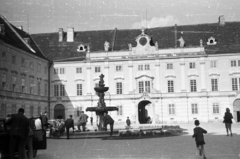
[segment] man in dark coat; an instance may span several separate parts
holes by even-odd
[[[19,159],[24,159],[25,149],[25,144],[28,137],[29,129],[29,122],[28,118],[24,116],[24,110],[25,109],[21,108],[18,110],[18,114],[13,114],[7,122],[10,126],[10,136],[9,153],[9,159],[13,159],[16,147],[17,145],[19,154]]]
[[[82,126],[83,132],[85,132],[87,120],[88,119],[88,115],[84,114],[84,111],[82,111],[79,118],[78,125],[77,124],[78,128],[78,131],[82,132],[81,131],[80,126]]]
[[[226,108],[226,111],[224,117],[224,121],[227,133],[227,136],[229,136],[229,134],[228,129],[230,131],[231,137],[232,135],[232,129],[231,128],[233,116],[232,115],[230,112],[230,109],[228,108]]]
[[[104,126],[106,129],[107,131],[107,126],[109,123],[110,126],[110,131],[111,129],[110,134],[111,137],[113,132],[114,120],[110,117],[112,116],[109,116],[107,112],[105,112],[103,118]]]
[[[69,129],[72,128],[73,130],[73,134],[74,132],[74,120],[72,119],[72,115],[69,116],[69,117],[65,122],[66,131],[67,135],[67,139],[69,139]]]
[[[46,130],[48,126],[48,120],[47,113],[45,110],[45,112],[41,117],[42,119],[43,129]]]

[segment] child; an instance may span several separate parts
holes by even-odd
[[[203,159],[206,159],[204,148],[204,144],[205,144],[203,133],[205,133],[206,135],[207,131],[200,127],[199,128],[200,123],[199,120],[195,120],[195,123],[196,127],[194,129],[194,133],[192,137],[195,138],[197,149],[199,150],[199,154],[200,156],[203,155]]]

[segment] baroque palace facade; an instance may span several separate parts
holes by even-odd
[[[93,31],[75,32],[73,28],[68,28],[65,33],[61,27],[57,33],[48,33],[31,35],[37,45],[50,61],[52,61],[49,70],[49,105],[45,104],[48,108],[50,118],[67,118],[71,113],[77,122],[80,110],[86,110],[87,107],[95,107],[99,98],[93,88],[98,85],[100,73],[104,75],[105,86],[109,87],[109,91],[105,93],[105,101],[107,106],[115,106],[120,109],[109,113],[117,123],[125,122],[126,118],[129,117],[133,123],[146,123],[146,117],[150,116],[154,124],[185,122],[192,122],[196,119],[206,122],[222,122],[226,107],[230,108],[234,116],[235,121],[240,122],[240,116],[239,94],[240,84],[240,48],[239,39],[240,27],[239,22],[225,22],[220,18],[219,23],[179,26],[133,30],[115,30]],[[96,119],[95,113],[90,112],[85,112],[90,116]],[[36,71],[35,79],[39,77]],[[36,107],[43,104],[36,103]],[[34,112],[38,109],[34,107]]]

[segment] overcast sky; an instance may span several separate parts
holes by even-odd
[[[74,31],[101,30],[110,30],[115,28],[120,29],[140,29],[142,26],[150,28],[162,26],[171,26],[175,24],[181,25],[207,23],[217,23],[219,15],[224,15],[226,21],[240,21],[240,0],[0,0],[0,13],[8,19],[8,21],[17,26],[23,26],[24,30],[30,33],[38,33],[57,32],[58,28],[62,28],[66,31],[67,27],[74,27]]]

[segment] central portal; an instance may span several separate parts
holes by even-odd
[[[138,119],[140,124],[146,124],[148,121],[148,117],[150,116],[151,112],[148,111],[151,109],[146,109],[146,105],[147,107],[150,103],[151,105],[151,102],[147,100],[145,100],[140,102],[139,101],[138,108]]]

